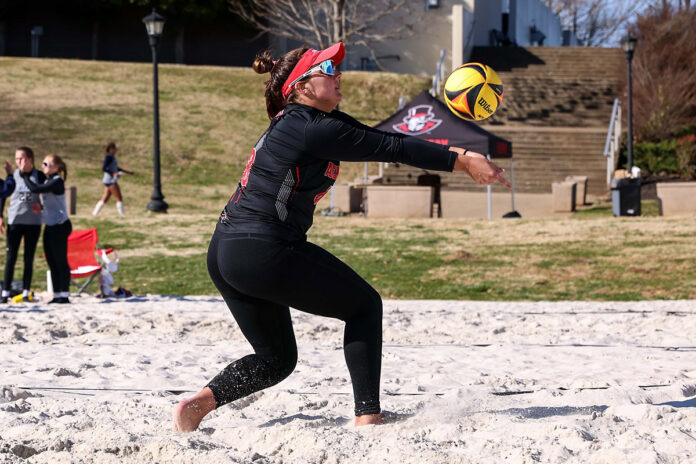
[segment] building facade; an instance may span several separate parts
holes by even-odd
[[[539,0],[411,0],[410,8],[416,18],[412,35],[408,39],[389,40],[372,46],[379,63],[370,63],[373,54],[364,47],[350,47],[347,54],[347,69],[369,69],[380,68],[388,71],[426,75],[434,74],[442,52],[446,49],[444,70],[450,70],[469,59],[473,46],[557,46],[577,44],[569,31],[562,31],[560,19]]]

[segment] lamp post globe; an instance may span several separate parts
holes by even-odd
[[[624,40],[622,43],[622,47],[627,56],[627,59],[630,60],[632,59],[637,43],[637,38],[633,37],[629,35]]]
[[[155,9],[153,9],[152,13],[147,16],[143,18],[143,22],[146,28],[148,36],[151,38],[159,38],[162,34],[165,22],[165,18],[157,13]]]
[[[164,196],[161,191],[160,166],[159,108],[158,91],[158,72],[157,49],[164,27],[165,18],[160,15],[153,9],[152,13],[147,16],[143,19],[149,39],[149,43],[151,47],[153,63],[153,137],[154,171],[153,192],[151,196],[151,200],[147,206],[147,210],[155,212],[166,212],[168,208],[168,204],[164,201]]]
[[[625,53],[627,61],[627,91],[628,109],[627,120],[628,124],[627,145],[627,171],[630,175],[633,165],[633,132],[632,109],[632,71],[631,62],[636,48],[637,42],[636,38],[629,35],[622,41],[622,47]]]

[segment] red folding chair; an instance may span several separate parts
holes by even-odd
[[[89,293],[86,289],[89,285],[100,272],[102,268],[96,258],[95,253],[99,253],[102,251],[97,249],[97,242],[98,238],[96,228],[81,230],[74,230],[68,238],[67,257],[71,272],[71,284],[78,288],[77,295],[84,292]],[[73,279],[88,278],[82,285]],[[105,252],[110,253],[114,249],[106,249]]]

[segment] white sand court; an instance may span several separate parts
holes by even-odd
[[[294,373],[279,385],[218,409],[202,422],[199,431],[183,435],[171,431],[171,409],[180,399],[197,391],[229,362],[251,351],[220,297],[137,296],[127,300],[101,300],[91,297],[75,298],[72,305],[23,304],[0,307],[0,462],[5,463],[357,463],[399,463],[566,462],[688,463],[696,461],[696,301],[590,302],[553,302],[385,301],[382,382],[382,403],[385,425],[353,428],[352,391],[342,352],[342,322],[292,311],[300,359]]]

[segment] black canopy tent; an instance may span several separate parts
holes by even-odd
[[[470,149],[477,152],[488,155],[492,158],[512,158],[512,146],[510,142],[487,131],[475,123],[461,119],[453,114],[445,104],[430,95],[425,90],[388,118],[374,127],[384,131],[401,133],[450,146],[458,146]]]
[[[485,130],[475,123],[461,119],[453,114],[446,105],[432,96],[425,90],[388,118],[374,127],[383,131],[400,133],[445,145],[463,147],[486,155],[490,158],[497,159],[506,158],[510,159],[510,179],[513,186],[511,192],[512,208],[514,212],[514,184],[512,150],[512,143]],[[488,216],[491,217],[491,187],[488,185]]]

